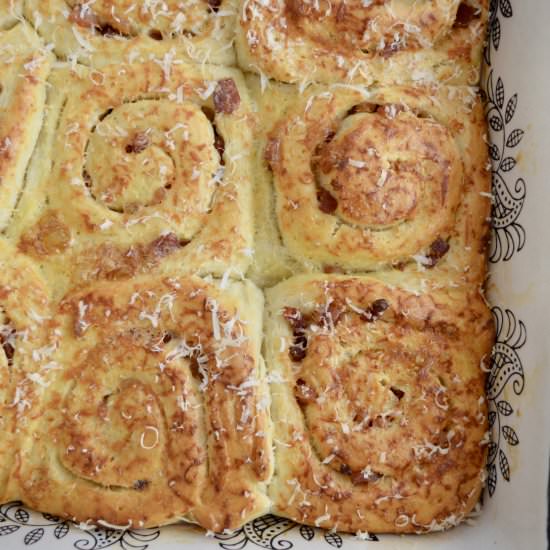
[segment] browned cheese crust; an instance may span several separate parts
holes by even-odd
[[[307,524],[353,532],[422,532],[447,528],[460,522],[477,503],[483,484],[487,446],[487,404],[484,395],[484,374],[479,364],[489,357],[494,332],[490,312],[476,290],[446,288],[435,285],[425,289],[417,278],[389,274],[383,277],[305,276],[293,278],[268,291],[268,332],[266,351],[272,392],[276,469],[270,492],[275,513]]]
[[[92,0],[0,0],[0,504],[11,501],[74,521],[116,529],[149,527],[187,521],[221,534],[269,512],[309,525],[349,532],[420,533],[450,528],[465,519],[480,500],[489,438],[484,382],[495,334],[484,296],[491,201],[486,121],[477,85],[489,0]]]
[[[43,374],[52,367],[51,356],[55,349],[49,326],[50,318],[48,290],[38,271],[31,261],[20,254],[2,238],[0,242],[0,502],[5,502],[17,498],[18,494],[10,482],[10,476],[18,463],[17,451],[26,434],[28,425],[32,420],[31,406],[43,381]]]
[[[397,87],[366,89],[355,86],[314,87],[302,95],[272,84],[263,94],[257,85],[252,89],[259,101],[263,122],[261,149],[256,165],[258,196],[256,206],[276,218],[275,224],[269,215],[259,216],[257,222],[257,244],[260,252],[253,273],[259,281],[268,280],[275,260],[289,271],[362,272],[390,268],[411,272],[440,273],[457,282],[482,283],[486,270],[485,262],[489,235],[490,179],[487,147],[484,141],[486,129],[481,101],[473,89],[465,87]],[[284,251],[274,260],[269,248],[277,240]],[[272,107],[282,102],[287,108]]]
[[[168,278],[139,278],[122,286],[111,283],[100,284],[64,298],[53,321],[60,341],[54,357],[57,365],[44,380],[45,392],[30,409],[30,422],[13,477],[21,499],[33,508],[83,522],[102,522],[122,526],[153,526],[187,519],[215,531],[231,529],[269,509],[264,487],[271,474],[271,446],[268,431],[268,402],[259,352],[262,296],[251,284],[231,283],[225,293],[197,278]]]
[[[27,25],[19,24],[5,32],[1,32],[2,22],[12,21],[8,17],[9,12],[4,14],[0,10],[0,231],[4,230],[8,224],[20,192],[24,184],[24,174],[39,133],[42,122],[46,96],[46,80],[51,66],[52,56],[47,52],[39,50],[40,42],[38,38]]]
[[[237,70],[207,66],[200,67],[171,59],[161,62],[114,66],[95,71],[82,66],[54,71],[49,81],[51,88],[47,118],[26,179],[27,184],[8,236],[16,242],[20,250],[39,261],[59,297],[70,287],[98,279],[122,280],[155,268],[175,268],[186,272],[222,275],[229,269],[238,275],[245,272],[251,260],[252,232],[250,156],[252,143],[249,103],[243,77]]]
[[[160,59],[167,55],[200,63],[204,62],[227,65],[235,64],[235,56],[232,45],[236,11],[236,0],[168,0],[149,2],[130,0],[96,0],[89,2],[78,0],[25,0],[23,14],[34,24],[37,31],[45,41],[54,45],[54,51],[60,58],[98,67],[116,63],[124,63],[148,60],[152,56]]]
[[[486,21],[488,16],[488,0],[437,0],[413,2],[403,2],[392,0],[322,0],[315,2],[304,0],[242,0],[237,29],[237,51],[240,65],[246,70],[262,74],[282,82],[301,83],[312,81],[329,83],[336,82],[360,83],[365,84],[437,81],[453,84],[478,84]]]

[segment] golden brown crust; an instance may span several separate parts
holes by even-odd
[[[469,87],[394,87],[365,90],[358,87],[315,87],[302,96],[290,94],[271,84],[262,103],[266,136],[261,145],[264,152],[257,161],[260,182],[271,176],[277,203],[269,206],[276,211],[277,227],[271,230],[270,241],[277,230],[293,260],[309,271],[364,272],[392,266],[405,271],[442,271],[455,281],[482,283],[486,269],[486,251],[483,245],[487,232],[490,203],[487,147],[484,142],[485,126],[481,101]],[[287,109],[271,111],[271,96],[286,100]],[[262,183],[264,202],[270,202],[268,185]],[[258,218],[258,224],[269,224],[269,217]]]
[[[40,50],[40,40],[26,24],[18,24],[9,31],[0,33],[0,231],[4,230],[8,223],[19,194],[23,186],[25,171],[39,133],[42,120],[46,94],[46,82],[52,59],[50,54]],[[2,19],[0,12],[0,28]]]
[[[492,319],[480,293],[486,272],[490,182],[483,110],[476,88],[489,0],[242,0],[167,0],[159,3],[128,0],[8,0],[0,4],[0,400],[0,503],[17,499],[38,510],[85,523],[134,528],[189,521],[216,532],[241,528],[245,522],[270,511],[306,524],[350,532],[418,533],[449,528],[462,520],[477,503],[482,488],[488,440],[484,372],[493,339]],[[262,355],[264,296],[246,277],[269,289],[265,344],[269,376]],[[235,62],[234,40],[242,72],[228,66]]]
[[[164,0],[161,5],[157,2],[135,2],[131,0],[96,0],[92,3],[76,0],[26,0],[24,14],[35,26],[37,31],[46,42],[54,44],[56,54],[62,59],[79,62],[100,68],[113,63],[141,62],[153,56],[161,60],[166,54],[200,63],[204,62],[218,64],[233,65],[235,57],[232,45],[234,21],[236,8],[234,0]]]
[[[250,162],[251,142],[249,103],[241,74],[236,70],[205,66],[201,68],[181,62],[149,63],[92,70],[82,66],[54,71],[50,80],[49,110],[38,148],[27,178],[28,184],[8,236],[19,244],[20,249],[40,261],[59,296],[69,287],[99,278],[122,279],[155,267],[164,268],[171,266],[189,271],[221,275],[231,268],[233,275],[244,272],[249,264],[252,239]]]
[[[295,277],[268,291],[268,334],[266,349],[273,401],[272,408],[277,467],[270,491],[275,513],[303,523],[346,531],[393,532],[421,532],[447,528],[459,522],[475,505],[481,492],[488,439],[484,377],[480,362],[489,356],[493,335],[491,315],[477,291],[466,288],[450,289],[393,273],[377,277],[309,276]]]
[[[453,84],[477,84],[488,13],[488,0],[472,0],[464,3],[459,0],[436,0],[428,2],[396,2],[381,0],[366,3],[362,0],[309,2],[302,0],[269,1],[257,0],[243,0],[240,7],[236,44],[240,66],[246,70],[259,73],[280,81],[293,83],[306,82],[379,84],[437,81]]]
[[[0,501],[4,502],[16,498],[18,494],[9,481],[9,475],[16,462],[16,454],[29,421],[36,390],[42,380],[42,376],[51,366],[51,354],[54,350],[48,328],[49,316],[49,299],[45,284],[34,266],[2,238],[0,242]]]
[[[271,455],[266,396],[259,353],[262,297],[251,284],[230,283],[224,291],[197,278],[168,277],[163,279],[141,277],[122,286],[107,282],[67,296],[61,303],[55,321],[61,342],[55,358],[59,366],[46,380],[47,390],[28,430],[34,434],[24,442],[14,477],[22,498],[30,507],[82,521],[105,521],[114,525],[153,526],[187,518],[215,531],[235,528],[269,508],[264,486],[271,476]]]

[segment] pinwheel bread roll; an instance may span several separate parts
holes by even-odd
[[[244,70],[255,72],[280,81],[294,83],[319,82],[329,83],[340,82],[367,84],[365,85],[437,81],[449,84],[478,84],[488,10],[488,0],[344,0],[310,2],[306,0],[242,0],[240,9],[236,40],[239,63]]]
[[[241,73],[236,70],[210,66],[197,66],[167,59],[165,63],[150,62],[95,70],[82,66],[54,71],[50,80],[51,90],[47,117],[37,150],[27,177],[25,190],[15,219],[8,233],[20,249],[40,262],[58,297],[62,296],[68,287],[96,279],[122,280],[140,272],[174,267],[180,270],[231,276],[243,273],[251,261],[252,232],[250,154],[252,137],[248,96]]]
[[[10,476],[18,460],[18,454],[22,439],[30,420],[36,413],[36,395],[42,387],[42,376],[54,366],[50,361],[50,356],[55,350],[55,336],[48,325],[50,316],[49,307],[49,297],[44,282],[35,266],[26,258],[20,254],[2,238],[0,242],[0,501],[5,502],[17,498],[17,493],[10,482]]]
[[[270,508],[265,489],[272,470],[269,406],[263,363],[260,354],[263,296],[251,283],[206,282],[199,278],[142,276],[125,283],[101,282],[63,298],[56,319],[62,343],[55,357],[61,367],[51,372],[41,406],[22,449],[15,476],[21,499],[32,508],[85,522],[134,527],[154,526],[186,519],[215,531],[236,528]]]
[[[18,24],[9,30],[0,33],[0,232],[6,228],[24,181],[24,175],[41,126],[46,95],[46,82],[52,59],[52,55],[42,49],[40,40],[27,24]],[[4,17],[0,11],[0,28]]]
[[[444,529],[457,524],[476,506],[483,486],[488,439],[484,373],[479,364],[489,358],[493,337],[492,315],[475,288],[426,287],[418,277],[393,273],[367,277],[352,277],[329,275],[309,275],[292,278],[268,291],[266,356],[271,385],[275,451],[275,475],[269,490],[274,513],[310,525],[343,531],[410,533]]]
[[[79,62],[97,67],[117,63],[143,62],[153,56],[161,60],[166,54],[180,59],[185,58],[196,62],[232,65],[235,59],[233,48],[234,21],[236,12],[235,0],[168,0],[149,2],[137,2],[133,0],[96,0],[89,2],[74,0],[25,0],[24,13],[47,43],[53,43],[57,55],[62,59]]]
[[[482,103],[472,89],[465,87],[392,87],[367,90],[358,86],[337,85],[311,88],[301,96],[293,87],[270,83],[262,90],[261,81],[253,87],[263,124],[257,161],[257,236],[254,275],[258,281],[273,282],[272,271],[278,275],[298,270],[319,271],[362,272],[392,267],[407,271],[444,272],[453,280],[479,282],[485,277],[488,222],[490,210],[490,180]],[[275,245],[280,248],[277,254],[270,253]]]

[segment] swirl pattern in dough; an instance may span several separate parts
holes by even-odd
[[[367,85],[435,81],[451,84],[477,84],[488,11],[488,0],[377,0],[327,1],[310,2],[306,0],[243,0],[240,10],[236,44],[240,64],[243,69],[263,74],[280,81],[293,83],[310,81],[328,83],[338,82],[359,83]]]
[[[26,24],[19,24],[5,32],[0,32],[0,232],[7,226],[24,183],[24,175],[41,127],[46,96],[46,81],[52,60],[51,55],[41,49],[40,39]],[[0,12],[0,26],[3,17]]]
[[[311,271],[371,271],[390,266],[402,269],[424,270],[436,267],[456,279],[482,280],[485,272],[485,251],[482,242],[486,233],[490,204],[487,150],[482,138],[485,127],[481,102],[469,88],[448,87],[426,88],[392,87],[366,91],[357,87],[316,88],[304,97],[278,91],[275,85],[264,100],[267,138],[264,151],[264,161],[271,170],[278,230],[293,260]],[[274,94],[288,104],[282,113],[270,111],[269,105]]]
[[[60,366],[48,381],[40,415],[36,416],[32,427],[34,435],[25,442],[16,476],[22,499],[33,508],[84,521],[139,527],[160,525],[186,519],[216,531],[231,529],[268,510],[265,486],[271,474],[271,447],[268,423],[268,401],[260,352],[262,295],[251,283],[224,283],[224,290],[199,278],[167,277],[162,279],[145,276],[123,285],[104,281],[63,299],[55,320],[63,341],[55,357]]]
[[[175,265],[180,269],[221,275],[228,270],[244,272],[249,264],[252,234],[250,160],[251,136],[247,94],[240,73],[234,70],[206,66],[200,67],[168,59],[166,64],[148,63],[94,70],[79,65],[73,70],[55,71],[50,80],[53,90],[50,97],[48,115],[27,180],[28,184],[9,235],[24,252],[40,260],[51,281],[57,281],[56,292],[61,296],[68,285],[96,279],[121,279],[161,266]]]
[[[115,63],[129,63],[147,60],[151,56],[173,55],[199,62],[230,65],[234,63],[233,30],[236,9],[233,0],[168,0],[149,2],[136,2],[132,0],[96,0],[92,2],[73,0],[25,0],[24,14],[34,25],[37,31],[46,41],[54,44],[56,54],[66,60],[79,62],[97,67]]]
[[[268,291],[268,333],[266,353],[273,399],[272,410],[276,454],[275,477],[269,489],[275,513],[302,523],[351,532],[422,532],[447,528],[459,522],[477,503],[483,484],[487,442],[487,407],[484,395],[484,374],[479,364],[490,352],[493,335],[492,317],[477,290],[465,288],[448,289],[434,285],[426,287],[419,278],[391,273],[375,277],[301,276],[290,279]]]

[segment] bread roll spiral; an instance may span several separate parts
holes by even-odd
[[[490,352],[493,333],[491,314],[476,290],[426,287],[419,278],[391,273],[377,277],[301,276],[289,280],[268,291],[268,316],[267,363],[272,385],[276,472],[270,491],[275,513],[307,524],[353,532],[421,532],[447,528],[459,522],[476,505],[482,486],[488,439],[484,376],[479,364]]]
[[[243,69],[259,73],[283,82],[301,83],[310,81],[328,83],[339,82],[375,84],[439,81],[449,84],[477,84],[488,11],[488,0],[347,0],[309,2],[308,0],[242,0],[240,9],[236,45],[240,64]]]
[[[8,31],[0,33],[0,231],[6,228],[23,185],[25,171],[40,130],[46,96],[46,79],[50,69],[52,57],[40,49],[40,41],[34,32],[25,24],[19,24]],[[2,19],[0,12],[0,28]]]
[[[50,355],[55,351],[55,338],[52,340],[48,325],[50,314],[49,296],[44,282],[35,266],[20,254],[2,238],[0,242],[0,500],[4,502],[17,497],[9,477],[17,461],[17,456],[21,441],[31,418],[36,413],[35,400],[42,387],[44,374],[50,371],[53,366]]]
[[[369,271],[391,266],[401,269],[445,271],[452,279],[482,281],[485,271],[485,250],[483,245],[490,205],[487,151],[482,136],[485,127],[481,102],[468,88],[428,88],[390,87],[367,91],[357,87],[314,88],[303,97],[272,86],[262,103],[267,134],[262,162],[271,170],[276,202],[277,229],[293,261],[312,271]],[[287,107],[277,111],[269,109],[274,97],[280,98]]]
[[[112,66],[102,70],[91,70],[82,66],[53,72],[48,115],[27,181],[27,186],[9,235],[23,251],[39,260],[60,297],[68,286],[99,278],[120,280],[141,272],[170,265],[191,271],[216,274],[244,272],[250,262],[252,231],[250,207],[251,186],[249,163],[251,140],[248,100],[241,74],[234,70],[205,66],[201,68],[178,61],[167,60],[165,65],[152,61],[123,68]]]
[[[121,526],[152,526],[186,519],[216,531],[233,528],[268,510],[265,486],[272,472],[267,398],[260,349],[262,295],[249,283],[226,283],[223,290],[198,278],[169,277],[161,279],[141,276],[126,284],[100,283],[64,298],[55,319],[63,339],[55,358],[60,366],[49,379],[40,414],[35,417],[32,437],[25,441],[16,475],[22,499],[32,507],[81,521],[101,521]]]
[[[74,60],[97,67],[117,63],[124,63],[147,60],[151,55],[161,57],[167,53],[198,62],[230,65],[234,63],[234,54],[232,44],[236,6],[234,0],[164,0],[160,2],[136,2],[132,0],[97,0],[90,2],[75,0],[29,0],[25,2],[24,14],[34,25],[37,31],[46,41],[54,44],[56,55],[70,61]]]

